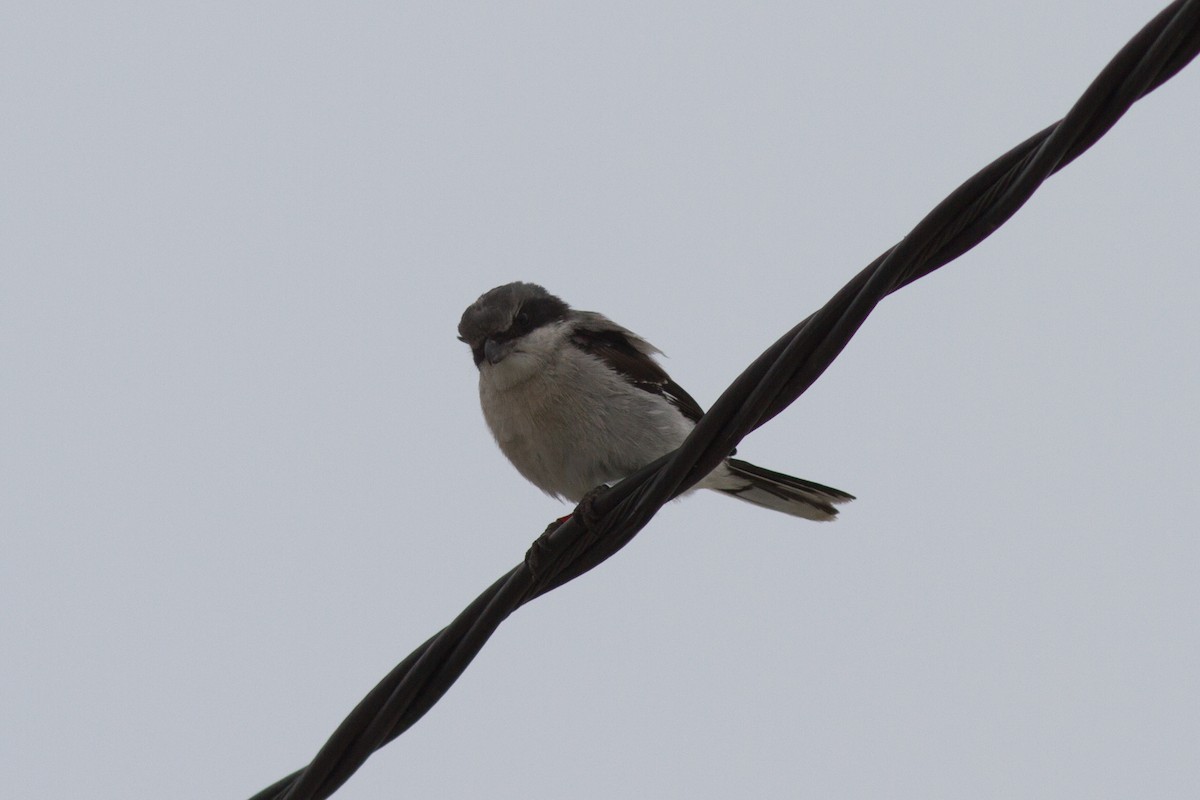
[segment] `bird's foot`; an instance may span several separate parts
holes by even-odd
[[[609,486],[603,484],[588,491],[581,499],[572,515],[583,528],[589,540],[593,540],[598,537],[597,529],[602,520],[602,516],[596,507],[596,501],[602,494],[608,490]]]
[[[542,578],[542,568],[553,560],[555,554],[549,542],[549,538],[566,520],[574,518],[576,523],[583,529],[583,535],[578,544],[589,543],[597,538],[596,528],[601,518],[595,507],[595,502],[599,495],[609,488],[605,485],[601,485],[587,492],[572,513],[561,517],[550,523],[539,537],[532,544],[525,555],[525,562],[536,581]]]
[[[551,560],[553,555],[549,541],[549,536],[573,515],[567,514],[551,522],[539,536],[530,546],[525,556],[525,564],[536,581],[540,580],[543,566]]]

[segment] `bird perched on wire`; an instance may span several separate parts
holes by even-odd
[[[470,346],[479,374],[479,392],[484,417],[501,450],[523,476],[546,493],[578,503],[593,488],[618,481],[679,446],[704,414],[698,403],[671,378],[653,357],[660,351],[640,336],[595,312],[576,310],[537,284],[514,282],[489,290],[465,310],[458,327],[459,339]],[[833,505],[854,499],[850,493],[775,472],[730,457],[697,484],[763,507],[812,520],[832,520],[838,512]]]

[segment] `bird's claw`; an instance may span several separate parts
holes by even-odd
[[[537,579],[540,574],[544,559],[548,560],[550,553],[549,536],[572,515],[568,514],[551,522],[530,546],[525,556],[525,562],[532,575]]]
[[[525,556],[526,565],[536,580],[540,580],[542,568],[551,561],[554,555],[548,538],[566,521],[573,518],[583,530],[583,537],[579,543],[594,541],[597,537],[597,527],[602,518],[595,506],[595,500],[609,487],[602,485],[586,492],[572,513],[559,518],[550,523],[539,537],[532,543]]]

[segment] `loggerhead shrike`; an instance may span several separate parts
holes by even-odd
[[[603,484],[616,482],[680,445],[704,413],[695,400],[669,377],[652,356],[660,351],[639,336],[598,313],[575,310],[537,284],[516,282],[491,289],[465,310],[458,327],[459,339],[470,346],[479,374],[479,392],[484,417],[499,446],[520,473],[546,493],[578,503],[591,490]],[[832,520],[838,512],[833,505],[854,499],[852,494],[768,470],[730,457],[697,484],[764,507],[811,520]]]

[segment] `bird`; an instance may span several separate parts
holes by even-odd
[[[500,449],[520,474],[548,495],[577,503],[602,486],[616,482],[679,446],[704,414],[703,409],[654,359],[662,353],[642,337],[597,312],[576,310],[538,284],[516,281],[488,290],[462,312],[457,338],[469,346],[478,372],[478,387],[483,417]],[[833,520],[839,511],[834,506],[856,498],[842,490],[775,472],[729,456],[696,485],[757,505],[809,520]]]

